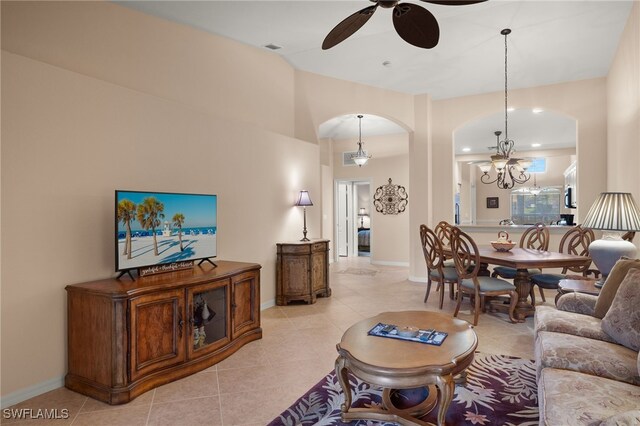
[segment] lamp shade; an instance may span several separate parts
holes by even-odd
[[[500,155],[493,155],[491,156],[494,167],[499,171],[505,168],[509,159],[504,156]]]
[[[583,227],[602,230],[619,231],[640,231],[640,211],[633,198],[631,193],[611,192],[603,192],[591,207],[583,223]]]
[[[491,171],[492,163],[482,163],[478,165],[478,166],[483,173],[488,173]]]
[[[359,208],[359,211],[358,216],[366,216],[366,212],[365,208]]]
[[[310,198],[308,191],[304,190],[301,190],[299,194],[299,198],[297,202],[296,201],[295,206],[302,206],[304,207],[309,206],[313,206],[313,204]]]
[[[517,161],[519,162],[518,163],[521,168],[526,171],[532,164],[533,163],[532,160],[528,159],[521,159]]]

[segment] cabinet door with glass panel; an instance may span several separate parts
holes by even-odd
[[[212,352],[229,343],[231,336],[231,326],[227,314],[230,310],[231,299],[230,290],[230,280],[226,279],[196,286],[188,289],[187,294],[190,329],[189,340],[187,344],[189,360]]]

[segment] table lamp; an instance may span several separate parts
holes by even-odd
[[[359,212],[358,215],[360,218],[360,228],[364,228],[364,217],[366,217],[367,216],[365,208],[359,208]]]
[[[603,235],[601,239],[593,241],[589,246],[590,256],[603,277],[595,286],[601,287],[614,265],[622,256],[635,257],[637,250],[634,244],[621,238],[623,232],[640,230],[640,211],[633,198],[631,193],[611,192],[603,192],[590,208],[583,224],[584,228],[603,230]]]
[[[306,215],[306,206],[314,206],[310,199],[308,191],[302,190],[299,194],[299,198],[295,205],[296,206],[303,206],[304,225],[303,232],[303,238],[299,241],[311,241],[307,238]]]

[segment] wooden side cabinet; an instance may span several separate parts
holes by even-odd
[[[125,403],[155,387],[200,371],[228,357],[245,344],[262,337],[260,325],[260,264],[219,261],[216,268],[207,264],[190,269],[129,280],[109,279],[67,286],[68,314],[68,372],[65,378],[65,387],[111,404]]]
[[[307,242],[277,243],[276,291],[276,305],[285,305],[292,301],[304,301],[308,303],[315,303],[317,297],[329,297],[331,293],[329,282],[329,240],[314,240]]]

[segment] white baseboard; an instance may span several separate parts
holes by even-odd
[[[260,304],[260,309],[261,311],[269,308],[275,306],[275,299],[272,299]]]
[[[408,280],[412,282],[423,284],[423,283],[427,283],[427,278],[425,277],[409,276]]]
[[[408,262],[404,262],[384,261],[373,261],[373,259],[370,263],[375,265],[388,266],[408,267],[409,267],[409,263]]]
[[[0,408],[3,409],[14,405],[47,392],[64,386],[64,376],[62,377],[54,378],[28,387],[5,396],[0,399]],[[37,406],[32,408],[38,408]]]

